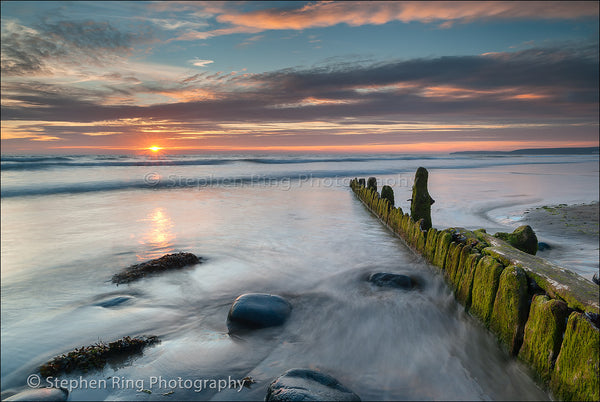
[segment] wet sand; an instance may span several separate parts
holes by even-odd
[[[551,206],[544,206],[525,212],[524,221],[535,229],[538,234],[562,237],[575,237],[598,241],[599,235],[599,203],[595,202],[590,204],[582,204],[570,205],[562,204]]]

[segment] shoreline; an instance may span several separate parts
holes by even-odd
[[[599,229],[600,205],[598,201],[585,204],[560,204],[552,206],[543,206],[527,210],[524,213],[522,221],[532,227],[537,234],[546,235],[554,237],[575,237],[584,240],[598,242],[599,236]]]

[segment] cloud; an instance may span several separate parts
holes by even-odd
[[[61,21],[54,23],[43,23],[33,27],[25,26],[14,20],[2,21],[1,67],[3,76],[18,76],[36,74],[52,75],[70,66],[94,65],[99,66],[107,66],[113,64],[115,59],[131,54],[133,44],[151,41],[152,34],[145,28],[136,33],[123,32],[107,22],[99,22],[90,20],[80,21]]]
[[[206,65],[214,63],[214,61],[212,60],[205,60],[196,58],[189,61],[192,65],[199,67],[205,67]]]
[[[460,56],[366,64],[338,63],[311,68],[281,70],[259,74],[218,73],[189,75],[178,80],[150,81],[128,85],[115,83],[100,90],[82,89],[71,85],[31,84],[3,84],[2,117],[7,120],[72,121],[86,122],[134,118],[195,122],[201,120],[208,122],[336,121],[350,117],[362,119],[389,119],[396,121],[418,118],[432,121],[477,120],[501,120],[506,122],[541,121],[597,121],[598,97],[598,57],[586,47],[565,49],[539,48],[513,53],[498,53],[490,55]],[[110,102],[109,97],[129,97],[137,101],[126,103]],[[149,102],[141,102],[147,96]]]
[[[457,22],[464,23],[479,20],[536,19],[575,19],[585,17],[597,17],[599,13],[599,6],[597,2],[579,1],[562,2],[498,1],[481,2],[461,1],[437,1],[415,2],[411,1],[391,2],[338,2],[322,1],[314,3],[309,3],[297,8],[274,8],[245,12],[240,12],[223,7],[213,10],[219,23],[230,24],[230,27],[201,32],[192,30],[180,36],[179,40],[205,39],[210,37],[238,33],[257,33],[268,30],[300,30],[333,26],[339,24],[346,24],[350,26],[380,25],[395,21],[405,22],[438,23],[441,28],[448,28]]]

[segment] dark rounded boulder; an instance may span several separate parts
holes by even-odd
[[[68,397],[68,390],[64,388],[39,388],[37,389],[32,389],[20,392],[5,399],[5,401],[66,401]]]
[[[291,304],[281,297],[276,295],[255,293],[248,293],[240,296],[235,300],[230,309],[227,319],[227,325],[230,333],[242,330],[251,329],[258,329],[282,325],[286,321],[290,314],[292,309]]]
[[[537,237],[535,233],[532,228],[528,225],[523,225],[516,229],[511,233],[498,232],[494,236],[503,240],[507,242],[514,247],[522,251],[532,255],[535,255],[538,250],[538,242]]]
[[[379,287],[388,287],[406,289],[412,289],[414,285],[413,280],[408,276],[399,274],[385,273],[375,273],[369,276],[368,281]]]
[[[339,381],[327,374],[312,370],[304,369],[291,369],[276,379],[269,385],[265,401],[360,401],[360,398],[352,391],[339,383]]]

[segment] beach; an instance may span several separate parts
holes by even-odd
[[[537,228],[538,234],[545,235],[575,237],[598,242],[599,238],[599,213],[600,207],[597,201],[594,203],[586,204],[568,205],[564,204],[549,206],[542,206],[526,212],[524,221]]]
[[[140,157],[105,157],[15,158],[2,160],[2,391],[23,390],[27,377],[48,360],[75,348],[129,336],[157,336],[161,341],[125,364],[85,374],[85,380],[115,378],[139,381],[147,389],[151,378],[191,380],[252,377],[257,383],[241,391],[204,389],[200,392],[184,388],[152,389],[152,397],[161,399],[166,392],[181,400],[254,400],[264,398],[269,382],[290,368],[314,368],[330,374],[366,400],[462,399],[548,400],[550,396],[534,382],[523,365],[505,355],[491,334],[457,304],[442,275],[395,237],[356,199],[348,185],[352,177],[376,176],[379,184],[393,187],[397,205],[408,212],[412,182],[417,166],[429,167],[433,226],[510,231],[522,223],[523,211],[536,206],[581,203],[597,199],[597,156],[515,157],[510,158],[392,155],[268,155],[190,155],[152,160]],[[239,295],[256,292],[281,295],[293,306],[287,324],[240,337],[230,337],[226,323],[229,309]],[[203,263],[116,286],[110,279],[125,268],[174,252],[190,252],[202,259]],[[139,399],[147,393],[112,383],[101,389],[72,388],[71,399]],[[421,288],[405,292],[375,287],[365,280],[370,274],[382,271],[418,277]],[[578,267],[591,275],[598,264],[596,250],[579,251]],[[560,195],[555,190],[557,185],[566,190]],[[77,379],[78,373],[60,378]]]

